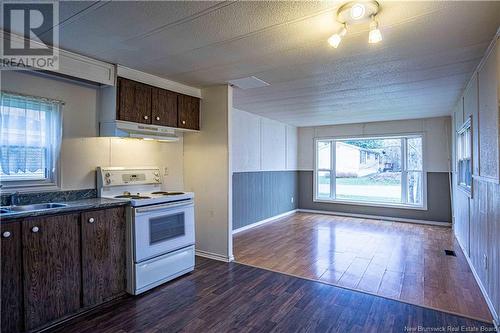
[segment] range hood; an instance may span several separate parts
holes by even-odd
[[[117,120],[116,121],[104,122],[100,122],[100,136],[109,137],[137,138],[171,142],[180,140],[175,133],[174,129],[167,127],[136,123]]]

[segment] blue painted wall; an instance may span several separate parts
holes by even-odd
[[[233,230],[243,227],[248,225],[298,208],[298,171],[260,171],[256,172],[241,172],[233,173]]]

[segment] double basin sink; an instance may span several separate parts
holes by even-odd
[[[69,206],[67,204],[57,203],[39,203],[41,204],[24,205],[8,206],[0,207],[0,214],[9,214],[22,212],[26,212],[55,209]]]

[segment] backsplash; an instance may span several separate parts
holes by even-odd
[[[97,198],[97,193],[96,189],[84,189],[82,190],[74,190],[62,191],[44,192],[22,193],[18,194],[18,204],[23,205],[40,203],[51,202],[56,202],[73,201],[82,199]],[[11,198],[10,194],[4,194],[2,193],[0,197],[0,202],[1,206],[7,206],[11,205]]]

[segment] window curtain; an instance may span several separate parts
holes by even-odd
[[[42,179],[50,178],[55,171],[57,166],[62,136],[61,115],[62,102],[34,96],[28,96],[12,93],[2,92],[0,103],[0,156],[2,181],[9,180]]]

